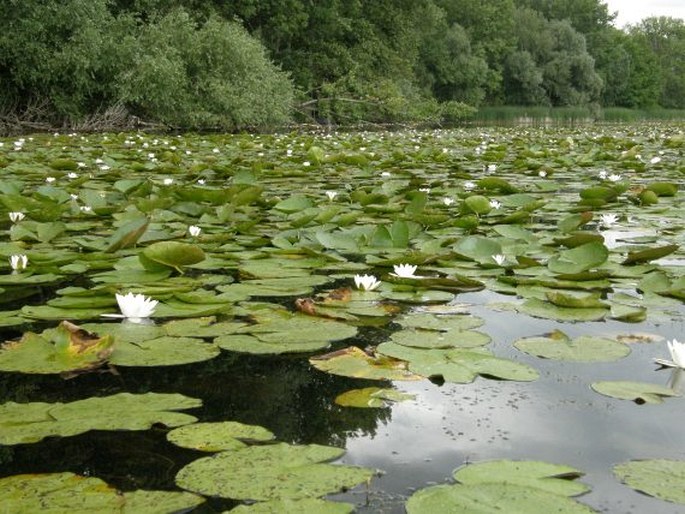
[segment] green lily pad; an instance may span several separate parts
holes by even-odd
[[[220,352],[219,347],[196,338],[164,336],[160,338],[136,342],[119,341],[114,345],[114,349],[109,360],[111,364],[119,366],[139,366],[148,367],[178,365],[205,361],[216,357]]]
[[[387,388],[369,387],[370,388],[354,389],[338,395],[335,399],[335,403],[345,407],[370,408],[379,408],[387,406],[389,403],[403,401],[416,398],[414,395],[403,393],[391,388]]]
[[[652,261],[667,256],[679,249],[679,245],[675,244],[660,247],[647,249],[628,253],[627,257],[621,264],[628,265],[637,264]]]
[[[224,350],[240,353],[271,355],[294,353],[306,353],[313,352],[328,348],[331,342],[325,340],[313,341],[289,341],[285,343],[277,341],[265,341],[251,335],[237,334],[231,334],[218,337],[214,339],[214,343],[220,348]]]
[[[419,491],[413,494],[406,503],[407,514],[466,514],[504,512],[534,514],[547,514],[551,512],[558,514],[589,514],[595,511],[567,497],[551,493],[535,488],[503,483],[484,483],[475,485],[442,485],[430,487]]]
[[[475,463],[458,468],[454,473],[454,478],[462,484],[471,485],[486,483],[503,483],[536,488],[555,494],[563,496],[576,496],[589,491],[589,487],[574,480],[584,475],[580,471],[568,466],[536,461],[493,460]]]
[[[178,446],[208,452],[214,452],[242,448],[246,446],[244,441],[249,442],[257,441],[262,442],[274,440],[274,434],[263,427],[228,421],[229,422],[197,423],[180,427],[170,431],[167,435],[167,440]]]
[[[463,256],[472,260],[483,262],[491,262],[493,255],[502,254],[502,248],[499,242],[490,238],[479,236],[467,236],[460,239],[453,247],[454,251]]]
[[[158,422],[170,428],[196,422],[196,417],[174,411],[202,406],[201,401],[178,394],[167,394],[149,393],[138,395],[127,393],[120,393],[106,397],[95,397],[68,403],[17,403],[11,402],[0,405],[0,444],[10,445],[37,442],[49,436],[73,436],[92,430],[146,430]]]
[[[18,475],[0,478],[0,502],[4,510],[9,513],[51,512],[88,513],[99,512],[110,513],[121,512],[127,500],[113,488],[98,478],[81,476],[71,473],[62,473]]]
[[[685,461],[679,460],[657,459],[631,461],[616,465],[613,469],[614,474],[623,482],[630,487],[645,494],[667,501],[680,504],[685,504]]]
[[[604,319],[609,313],[609,309],[597,307],[589,308],[565,307],[560,307],[548,302],[532,298],[525,301],[521,304],[515,305],[515,309],[520,313],[527,314],[531,316],[560,321],[598,321]]]
[[[216,317],[203,317],[199,318],[195,318],[179,320],[173,320],[164,324],[162,329],[167,335],[180,337],[189,336],[206,338],[217,337],[235,332],[246,327],[248,324],[234,321],[228,321],[216,322]]]
[[[310,358],[310,364],[321,371],[337,375],[375,380],[420,380],[422,377],[408,371],[406,362],[381,355],[377,356],[369,355],[357,347],[349,347],[344,349],[327,354]]]
[[[572,340],[562,332],[556,331],[551,334],[543,337],[521,338],[514,343],[514,347],[528,354],[548,359],[578,362],[608,362],[618,360],[630,354],[630,349],[627,345],[613,340],[590,336],[581,336]]]
[[[395,332],[391,335],[391,341],[398,344],[418,348],[434,348],[438,349],[451,348],[470,348],[487,345],[491,342],[491,338],[484,333],[471,330],[449,330],[445,331],[414,329],[406,329],[401,331]]]
[[[650,404],[656,404],[663,403],[663,397],[669,397],[678,396],[677,392],[670,388],[655,384],[641,382],[625,381],[599,381],[591,384],[592,389],[601,394],[609,397],[634,401],[639,404],[649,403]]]
[[[483,319],[475,316],[462,314],[454,315],[437,315],[429,313],[410,313],[396,320],[401,325],[406,328],[413,328],[431,330],[447,331],[452,330],[465,330],[481,327],[484,323]]]
[[[188,492],[174,491],[159,491],[137,490],[123,493],[125,502],[122,514],[147,514],[180,512],[184,512],[189,510],[204,503],[206,499],[201,496]]]
[[[139,255],[140,262],[147,270],[154,271],[166,268],[172,268],[180,272],[187,266],[198,263],[204,260],[206,256],[203,250],[197,245],[173,241],[165,241],[152,244],[144,249]]]
[[[317,445],[293,446],[283,443],[261,446],[251,446],[237,450],[224,452],[194,461],[180,470],[176,477],[176,482],[179,487],[201,494],[225,498],[249,500],[265,500],[314,498],[353,487],[361,483],[369,481],[374,474],[373,470],[357,467],[327,464],[326,462],[338,458],[345,452],[341,449]]]
[[[601,242],[592,242],[567,250],[563,251],[549,259],[548,265],[548,269],[554,273],[561,274],[574,274],[583,272],[599,266],[606,262],[609,253],[607,248]]]
[[[5,343],[0,350],[0,370],[27,373],[50,374],[62,373],[70,375],[86,372],[98,368],[107,362],[113,350],[114,339],[106,334],[99,336],[71,323],[64,321],[57,328],[44,330],[40,335],[31,332],[25,333],[20,341]]]
[[[229,511],[234,514],[299,514],[303,513],[314,514],[351,514],[354,510],[354,506],[350,504],[337,502],[333,502],[315,498],[307,498],[303,499],[284,499],[259,502],[249,505],[241,505]]]
[[[377,352],[383,355],[408,362],[408,370],[426,378],[440,378],[448,382],[461,383],[470,383],[479,375],[486,377],[493,377],[499,379],[521,381],[535,381],[539,376],[538,372],[530,366],[507,359],[498,358],[483,349],[421,349],[408,347],[389,342],[378,345]]]

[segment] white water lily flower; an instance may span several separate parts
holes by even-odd
[[[496,171],[497,169],[497,165],[495,164],[489,164],[486,169],[487,172],[491,173]]]
[[[165,185],[169,185],[173,184],[174,181],[173,178],[166,178],[163,180],[163,184]]]
[[[494,254],[496,255],[492,255],[492,259],[498,264],[496,265],[502,266],[506,259],[506,258],[504,255],[500,254]]]
[[[500,209],[502,205],[498,200],[492,199],[489,203],[490,207],[494,209]]]
[[[198,185],[204,185],[206,184],[206,180],[204,179],[198,179],[197,182]]]
[[[471,190],[475,188],[476,186],[476,184],[474,182],[468,181],[464,183],[463,186],[465,190]]]
[[[93,212],[92,211],[92,207],[87,205],[83,205],[85,206],[80,206],[80,212],[87,213]]]
[[[367,275],[355,275],[354,278],[355,285],[358,289],[362,290],[369,291],[373,290],[380,286],[381,282],[377,280],[375,276],[366,274]]]
[[[455,203],[455,201],[454,199],[449,197],[444,197],[443,200],[444,205],[449,206],[450,206]]]
[[[406,278],[415,278],[415,274],[417,267],[416,265],[405,264],[393,265],[394,273],[397,277]]]
[[[618,220],[619,219],[618,215],[611,213],[607,213],[609,214],[602,214],[600,217],[600,224],[603,226],[608,228],[615,224]]]
[[[650,163],[653,164],[659,164],[657,163],[661,162],[661,158],[657,156],[656,156],[651,159],[650,158]]]
[[[188,227],[188,233],[193,237],[198,237],[202,230],[199,226],[197,226],[192,225]]]
[[[613,182],[617,182],[621,180],[622,176],[623,175],[617,174],[612,174],[608,176],[608,179]]]
[[[606,170],[601,170],[598,174],[599,179],[604,180],[606,180],[608,176],[608,174]]]
[[[47,176],[45,180],[46,183],[52,183],[56,181],[56,178],[51,176]]]
[[[71,172],[67,174],[67,177],[70,179],[74,179],[78,178],[78,174],[74,172]]]
[[[670,360],[655,358],[654,361],[664,366],[681,368],[685,369],[685,342],[679,342],[676,338],[671,341],[667,341],[667,346],[669,350],[672,360]]]
[[[328,197],[330,201],[334,200],[338,193],[335,191],[331,191],[329,190],[325,192],[326,196]]]
[[[423,188],[419,188],[419,191],[424,193],[429,194],[431,190],[430,188],[425,187]]]
[[[13,212],[9,212],[9,216],[10,220],[14,223],[18,222],[24,219],[25,215],[21,212],[15,211]]]
[[[125,295],[117,293],[115,296],[122,315],[110,314],[104,316],[110,317],[125,318],[133,320],[141,320],[150,317],[154,312],[158,302],[149,298],[142,294],[129,293]]]
[[[302,163],[303,167],[307,167],[311,166],[311,163],[309,161],[305,161]]]
[[[28,262],[28,257],[23,254],[10,255],[9,260],[11,268],[16,271],[22,270],[27,268]]]
[[[547,176],[547,172],[544,170],[542,170],[538,172],[538,175],[542,178],[546,177]]]

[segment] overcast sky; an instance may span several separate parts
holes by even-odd
[[[628,24],[635,24],[648,17],[655,16],[668,16],[678,18],[685,19],[685,0],[605,0],[610,13],[618,11],[618,15],[614,22],[616,27],[621,28]]]

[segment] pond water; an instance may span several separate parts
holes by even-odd
[[[43,135],[2,142],[0,197],[6,211],[26,213],[26,219],[5,224],[0,255],[28,254],[29,266],[15,274],[5,265],[0,320],[7,341],[55,327],[68,319],[100,334],[113,333],[114,352],[68,380],[54,372],[38,371],[43,353],[23,370],[8,357],[17,344],[0,350],[0,403],[68,402],[123,393],[176,393],[201,400],[203,406],[182,410],[203,422],[236,421],[269,429],[278,442],[345,448],[339,463],[378,470],[369,483],[326,498],[355,505],[356,513],[402,513],[414,492],[440,484],[454,484],[454,469],[489,460],[534,460],[572,466],[590,490],[574,499],[600,513],[685,513],[684,505],[643,494],[621,482],[612,472],[614,465],[642,459],[685,460],[685,384],[681,368],[660,368],[652,359],[671,359],[665,341],[685,337],[681,195],[685,140],[682,125],[539,129],[473,129],[421,132],[249,136]],[[165,439],[170,429],[155,422],[149,430],[91,430],[77,435],[40,437],[34,442],[0,442],[0,478],[29,473],[69,472],[99,479],[122,491],[177,490],[176,474],[207,453],[175,446]],[[406,357],[417,380],[371,380],[363,373],[345,375],[322,372],[308,358],[355,346],[378,358],[404,351],[443,352],[427,342],[430,335],[466,318],[477,321],[450,334],[457,349],[483,351],[516,370],[489,369],[467,381],[450,378],[449,371],[422,374],[419,362]],[[152,347],[154,365],[122,352],[130,322],[101,321],[101,314],[117,312],[114,292],[146,293],[160,302],[147,336],[130,336],[133,347],[164,336],[179,344],[200,344],[217,351],[207,360],[167,366]],[[542,358],[513,346],[529,338],[591,338],[627,346],[622,357],[603,356],[603,349],[576,358]],[[676,396],[654,404],[602,395],[590,386],[601,381],[627,381],[665,386]],[[334,400],[347,390],[391,386],[414,397],[377,408],[342,407]],[[210,498],[192,512],[223,512],[245,502],[230,497]],[[372,273],[383,281],[375,291],[356,291],[353,276]],[[393,264],[416,263],[420,278],[393,278]],[[416,326],[416,345],[387,342]],[[484,345],[456,341],[474,337],[472,328],[488,337]],[[11,419],[0,419],[0,438],[13,431]],[[201,226],[201,235],[189,236],[188,225]],[[225,321],[221,333],[202,332]],[[309,312],[296,300],[314,299]],[[171,240],[187,247],[160,247]],[[685,490],[676,478],[672,488]]]

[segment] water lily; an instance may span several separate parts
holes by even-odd
[[[115,295],[121,314],[105,314],[104,316],[108,317],[125,318],[134,321],[139,321],[149,317],[153,314],[158,303],[158,301],[147,297],[143,294],[135,294],[130,292],[124,295],[118,293]]]
[[[486,169],[487,172],[492,173],[496,171],[497,169],[497,165],[495,164],[489,164]]]
[[[68,178],[70,179],[74,179],[78,178],[78,174],[74,172],[69,172],[67,175]]]
[[[450,206],[455,203],[455,200],[452,198],[447,197],[443,198],[443,204],[447,206]]]
[[[358,289],[362,290],[369,291],[373,290],[380,286],[381,283],[375,276],[366,274],[364,275],[355,275],[354,278],[355,285]]]
[[[424,193],[429,194],[431,189],[427,187],[423,187],[425,188],[419,188],[419,191]]]
[[[46,183],[52,183],[56,181],[56,178],[52,176],[47,176],[45,180]]]
[[[14,223],[18,222],[24,219],[25,215],[21,212],[15,211],[11,212],[9,212],[9,216],[10,220]]]
[[[393,265],[393,267],[395,276],[403,278],[415,278],[415,274],[417,267],[416,265],[405,264]]]
[[[92,211],[92,207],[87,205],[83,205],[85,206],[80,206],[80,212],[87,213],[93,212]]]
[[[547,171],[543,170],[542,170],[538,172],[538,176],[542,178],[545,178],[547,175]]]
[[[671,341],[667,341],[667,346],[669,350],[672,360],[670,360],[655,358],[654,361],[664,366],[680,368],[685,369],[685,342],[680,342],[675,338]]]
[[[502,266],[506,259],[506,258],[504,255],[500,254],[494,254],[496,255],[492,255],[492,259],[498,264],[496,265]]]
[[[656,156],[651,159],[650,158],[650,163],[653,164],[659,164],[657,163],[661,162],[661,158],[657,156]]]
[[[608,213],[606,214],[602,214],[600,217],[600,225],[604,226],[604,227],[608,228],[615,224],[618,220],[618,215],[612,213]]]
[[[612,174],[608,176],[608,180],[612,181],[613,182],[617,182],[621,180],[622,176],[623,175],[617,174]]]
[[[502,205],[498,200],[492,199],[489,203],[490,207],[494,209],[500,209]]]
[[[192,225],[188,227],[188,233],[193,237],[198,237],[202,230],[199,226],[197,226]]]
[[[334,200],[338,193],[335,191],[331,191],[329,190],[325,192],[326,196],[328,197],[330,201]]]
[[[197,182],[198,185],[204,185],[206,184],[206,180],[204,179],[198,179]]]
[[[25,270],[28,264],[28,257],[23,254],[10,255],[9,260],[11,268],[15,271]]]
[[[475,183],[471,181],[468,181],[464,183],[463,186],[465,190],[471,190],[475,188],[476,186],[476,184]]]
[[[598,174],[599,179],[604,180],[606,180],[608,176],[608,174],[606,170],[601,170]]]
[[[163,184],[165,185],[169,185],[173,184],[174,181],[173,178],[167,178],[163,179]]]

